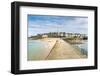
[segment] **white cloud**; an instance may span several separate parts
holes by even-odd
[[[46,17],[44,15],[45,19],[45,20],[40,19],[38,20],[30,21],[28,22],[29,32],[29,36],[30,34],[33,35],[31,34],[35,35],[39,33],[54,32],[54,31],[65,32],[74,32],[83,33],[87,34],[88,28],[88,18],[86,17],[71,17],[71,19],[70,17],[66,18],[65,17],[60,19],[60,17],[56,18],[58,17],[53,16],[53,20],[52,18],[48,18],[52,16]],[[47,17],[47,21],[46,19]],[[68,18],[69,18],[70,18],[69,20]]]

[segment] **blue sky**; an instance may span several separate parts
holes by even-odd
[[[28,15],[28,37],[34,35],[36,35],[42,33],[55,32],[59,32],[74,33],[80,33],[87,34],[88,30],[88,17],[84,17],[74,16],[51,16],[47,15],[49,16],[45,15]]]

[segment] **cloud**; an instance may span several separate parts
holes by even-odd
[[[31,32],[31,35],[35,35],[39,33],[56,32],[58,31],[61,32],[72,32],[83,33],[87,34],[88,28],[88,17],[84,17],[72,16],[40,16],[36,15],[38,16],[32,15],[30,16],[28,16],[28,27],[29,31],[28,34],[29,32],[29,36]]]

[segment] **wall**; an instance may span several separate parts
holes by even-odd
[[[0,49],[0,76],[12,76],[14,75],[10,73],[10,59],[11,47],[10,49],[11,45],[11,40],[10,38],[11,34],[11,30],[10,32],[11,28],[11,14],[10,16],[11,10],[10,12],[11,8],[10,3],[14,0],[1,0],[0,3],[0,46],[1,44]],[[99,14],[100,12],[100,0],[29,0],[32,2],[39,2],[52,3],[67,4],[81,5],[85,5],[98,6]],[[90,75],[88,76],[94,75],[92,76],[96,75],[94,76],[99,76],[100,72],[100,68],[97,70],[89,70],[81,71],[77,71],[63,72],[49,73],[35,74],[34,75],[35,76],[72,76],[74,75],[81,76],[79,75],[84,76]],[[24,76],[30,76],[34,74],[28,74],[27,74]],[[100,20],[100,13],[98,16],[98,20]],[[100,42],[100,35],[99,36],[98,40],[99,38],[98,42]],[[28,0],[20,0],[23,1],[30,1]],[[99,68],[100,66],[100,59],[99,60]],[[100,58],[100,53],[99,51],[99,55],[98,57]],[[98,27],[99,29],[100,27],[100,26]],[[100,21],[99,23],[98,26],[100,23]],[[100,33],[100,29],[99,32]],[[21,76],[23,76],[22,74]],[[100,48],[99,49],[100,51]]]

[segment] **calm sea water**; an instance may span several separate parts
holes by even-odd
[[[28,53],[27,57],[28,55],[28,60],[38,60],[43,59],[43,57],[44,55],[42,54],[45,54],[46,49],[45,51],[46,47],[45,45],[48,43],[38,40],[28,40],[28,52],[27,55]]]
[[[79,50],[83,53],[81,54],[87,55],[88,51],[88,45],[87,41],[82,44],[75,44],[73,45],[81,49]]]

